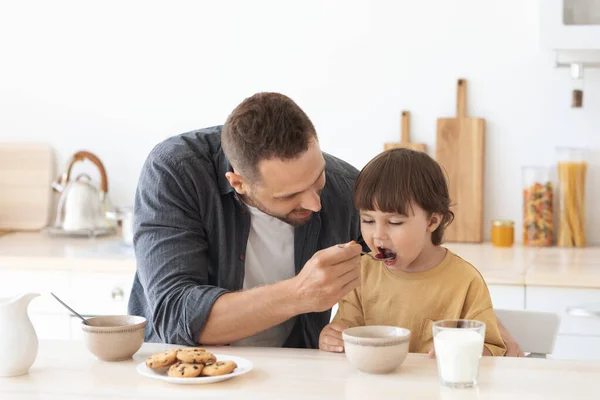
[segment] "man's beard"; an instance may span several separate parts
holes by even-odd
[[[312,217],[313,213],[311,210],[301,209],[292,210],[289,214],[282,215],[275,213],[270,210],[260,202],[248,194],[243,196],[244,202],[251,206],[256,208],[266,214],[276,218],[294,227],[299,227],[304,225],[309,222]],[[306,212],[310,212],[309,216],[305,218],[295,218],[292,216],[296,213],[304,213]]]

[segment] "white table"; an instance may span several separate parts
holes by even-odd
[[[587,399],[598,398],[600,391],[600,362],[590,362],[516,358],[483,358],[481,363],[480,388],[474,390],[446,389],[439,385],[436,362],[424,355],[410,355],[398,371],[388,375],[368,375],[355,370],[347,361],[344,355],[311,350],[243,348],[230,347],[209,348],[212,352],[235,355],[249,359],[254,363],[254,369],[248,374],[215,384],[203,385],[176,385],[147,378],[136,373],[136,366],[151,354],[174,346],[155,344],[144,344],[133,360],[115,363],[101,362],[88,353],[83,343],[74,341],[41,341],[37,361],[28,375],[11,378],[0,378],[0,399],[45,399],[52,400],[91,399],[179,399],[183,398],[302,399],[354,399],[358,400],[381,399],[522,399]]]

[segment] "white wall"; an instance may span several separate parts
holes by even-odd
[[[487,119],[487,138],[485,204],[486,234],[493,218],[521,219],[520,166],[555,163],[555,145],[588,146],[597,150],[600,144],[600,70],[586,70],[585,109],[570,109],[570,80],[568,70],[552,68],[551,55],[539,46],[538,0],[338,1],[78,1],[52,0],[0,2],[0,141],[48,141],[57,149],[61,168],[69,155],[82,148],[97,153],[107,166],[113,203],[123,205],[132,204],[138,174],[147,153],[155,144],[168,136],[201,127],[220,124],[242,99],[258,91],[280,91],[292,97],[308,113],[317,128],[323,148],[360,168],[382,149],[383,143],[399,138],[399,111],[406,108],[412,112],[413,141],[426,142],[434,155],[436,118],[455,114],[455,83],[458,76],[469,79],[468,113]],[[600,211],[591,207],[600,190],[597,152],[589,178],[588,234],[591,242],[600,243]]]

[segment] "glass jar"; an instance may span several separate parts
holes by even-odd
[[[491,238],[493,246],[502,247],[509,247],[513,246],[514,242],[514,222],[509,220],[496,220],[492,222],[492,229]]]
[[[554,189],[551,177],[553,169],[545,167],[523,167],[522,171],[523,193],[523,245],[528,246],[551,246],[553,242],[554,225],[553,220],[553,195]]]
[[[580,148],[557,148],[558,170],[559,224],[557,239],[557,245],[564,247],[584,247],[586,243],[585,218],[585,203],[586,181],[588,165],[587,160],[587,150]]]

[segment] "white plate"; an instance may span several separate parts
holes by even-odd
[[[168,367],[163,368],[156,370],[151,369],[146,366],[145,362],[140,363],[137,368],[137,372],[144,376],[151,378],[165,381],[170,383],[181,384],[208,384],[226,380],[238,376],[242,375],[252,370],[253,366],[252,362],[244,358],[219,354],[214,354],[218,361],[225,361],[229,360],[237,363],[237,368],[232,373],[225,375],[210,377],[180,378],[181,377],[169,377],[166,372]]]

